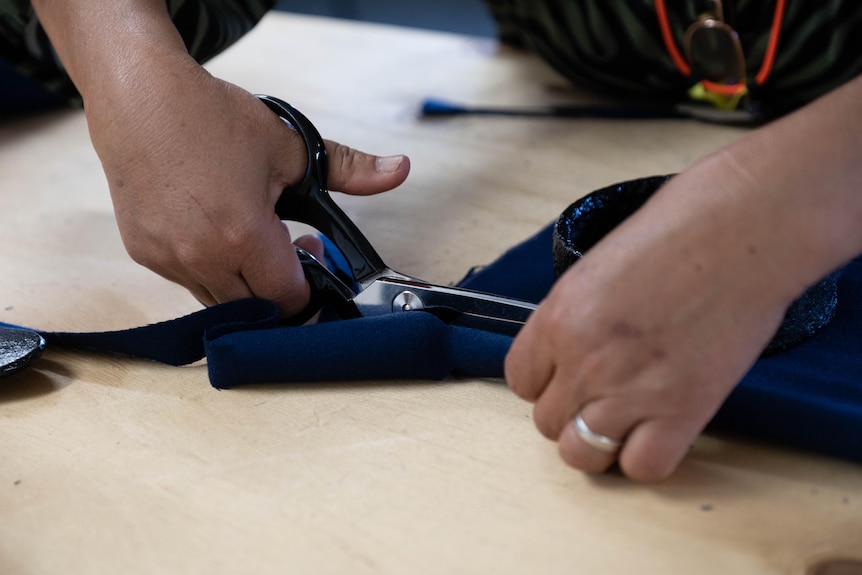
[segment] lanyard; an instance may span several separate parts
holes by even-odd
[[[724,78],[702,78],[689,93],[693,98],[710,101],[718,107],[726,109],[735,109],[748,93],[744,57],[737,33],[724,21],[721,0],[713,0],[713,9],[702,14],[687,30],[685,50],[688,54],[688,60],[681,54],[676,44],[672,33],[664,0],[655,0],[656,13],[664,45],[675,66],[683,76],[689,77],[693,75],[692,40],[700,33],[724,35],[724,44],[731,47],[722,57],[729,59],[739,59],[741,66],[735,66],[734,62],[728,63],[727,69],[738,68],[737,73]],[[776,0],[769,40],[761,66],[753,81],[759,86],[764,84],[771,74],[775,60],[781,31],[786,0]]]

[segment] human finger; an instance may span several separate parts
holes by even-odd
[[[570,422],[565,425],[559,437],[559,452],[562,459],[569,465],[587,473],[600,473],[605,471],[615,463],[626,443],[630,432],[639,423],[635,415],[624,408],[625,404],[607,399],[592,400],[580,407]]]
[[[325,254],[325,250],[323,242],[319,236],[312,234],[309,234],[298,237],[293,243],[313,256],[319,261],[323,261]]]
[[[583,384],[583,378],[576,375],[560,366],[557,366],[548,384],[535,401],[533,412],[534,424],[543,436],[554,441],[558,440],[564,428],[575,416],[579,407],[586,402],[586,388]]]
[[[249,287],[238,273],[218,273],[219,268],[211,265],[200,268],[193,262],[189,261],[182,263],[175,258],[166,258],[165,262],[154,260],[143,260],[139,258],[136,261],[161,276],[182,286],[190,292],[192,296],[204,306],[209,307],[229,301],[252,297],[252,293]]]
[[[210,307],[215,305],[218,303],[215,297],[205,288],[201,285],[194,285],[192,286],[184,286],[192,295],[196,300],[206,307]]]
[[[219,276],[210,280],[205,288],[207,292],[216,303],[221,303],[254,297],[254,294],[242,276],[236,273],[227,273]]]
[[[310,296],[310,290],[287,228],[273,212],[268,221],[259,228],[241,266],[240,271],[253,296],[274,302],[283,317],[290,317],[302,311],[308,303]]]
[[[692,419],[683,421],[664,419],[650,419],[642,422],[631,431],[619,456],[620,469],[631,479],[642,482],[656,482],[666,479],[675,471],[689,450],[703,427]]]
[[[403,183],[409,174],[410,166],[409,157],[402,155],[380,156],[369,154],[330,140],[325,140],[329,167],[328,184],[330,189],[354,195],[370,195],[390,190]]]
[[[541,305],[528,320],[514,340],[504,360],[504,376],[507,383],[514,393],[523,399],[533,402],[537,400],[554,376],[555,368],[555,362],[551,347],[551,339],[542,317],[544,311]]]

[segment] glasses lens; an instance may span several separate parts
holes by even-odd
[[[741,48],[737,34],[727,25],[714,20],[705,20],[694,25],[688,35],[689,60],[694,74],[704,79],[716,82],[738,83],[744,79],[744,62]]]

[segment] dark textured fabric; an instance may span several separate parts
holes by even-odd
[[[37,19],[29,0],[0,0],[0,57],[12,65],[18,73],[41,85],[49,92],[74,104],[81,104],[80,97]],[[221,52],[249,31],[274,4],[274,0],[165,0],[168,10],[192,57],[202,63]]]
[[[534,50],[561,73],[580,86],[620,95],[676,101],[684,100],[687,89],[696,79],[683,77],[675,67],[663,43],[653,0],[484,0],[498,21],[501,39]],[[862,3],[857,0],[798,0],[787,2],[774,69],[762,88],[748,82],[754,98],[780,114],[810,101],[862,73]],[[739,34],[745,56],[749,81],[759,72],[769,39],[775,6],[774,0],[735,0],[725,3],[725,17]],[[682,53],[685,31],[707,7],[705,0],[666,0],[669,21],[677,47]]]
[[[217,388],[228,388],[248,383],[399,379],[440,379],[452,374],[485,377],[502,377],[504,358],[512,341],[510,337],[449,325],[424,312],[394,314],[382,317],[331,321],[303,327],[280,327],[274,305],[260,300],[245,300],[209,308],[176,320],[120,332],[86,334],[42,333],[49,345],[79,347],[147,358],[179,366],[206,357],[211,384]],[[862,462],[862,257],[848,264],[839,277],[839,300],[834,319],[818,335],[800,345],[759,360],[732,393],[711,423],[712,428]],[[461,284],[466,287],[539,302],[553,283],[552,226],[507,252],[498,261],[470,273]]]
[[[13,116],[36,111],[65,106],[67,101],[49,92],[41,85],[32,79],[21,75],[11,64],[0,58],[0,117]]]
[[[838,282],[838,304],[835,317],[820,333],[805,343],[759,360],[729,397],[712,422],[714,428],[828,454],[862,461],[862,258],[857,258],[841,272]]]

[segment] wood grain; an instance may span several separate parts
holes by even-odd
[[[531,423],[531,409],[497,380],[401,381],[254,386],[219,393],[209,386],[204,365],[174,368],[144,361],[49,349],[34,368],[0,381],[0,574],[109,573],[381,573],[402,574],[479,573],[804,574],[831,560],[862,559],[862,467],[844,462],[713,435],[700,438],[675,477],[659,486],[639,486],[613,474],[591,478],[566,468]],[[208,65],[212,72],[251,91],[276,95],[297,105],[326,136],[374,153],[409,153],[414,171],[403,188],[375,198],[337,198],[394,268],[437,282],[457,281],[472,265],[487,263],[552,220],[571,202],[593,189],[632,177],[669,173],[744,133],[739,129],[681,121],[615,121],[496,118],[418,119],[416,110],[424,96],[437,96],[477,104],[565,103],[585,99],[539,61],[477,38],[272,13],[246,39]],[[117,329],[175,317],[199,309],[191,295],[131,262],[121,246],[100,164],[90,146],[83,113],[67,111],[5,123],[0,130],[0,321],[64,331]]]

